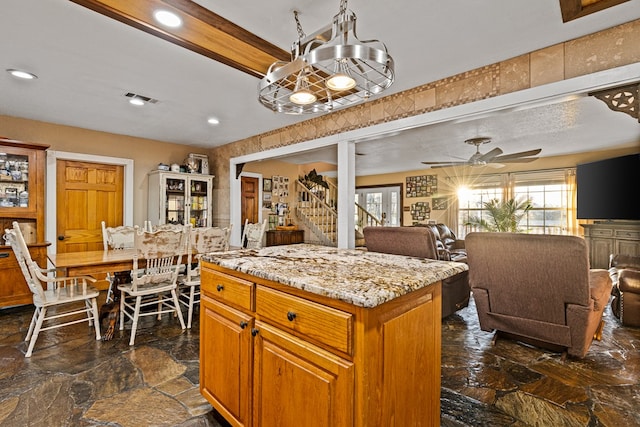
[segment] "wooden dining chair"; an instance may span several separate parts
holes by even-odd
[[[33,295],[33,302],[35,310],[24,342],[30,342],[24,357],[31,357],[37,339],[41,331],[58,328],[86,321],[95,328],[96,340],[101,339],[98,310],[96,299],[100,292],[87,283],[96,282],[94,278],[85,276],[67,277],[53,276],[52,270],[42,269],[31,257],[23,235],[17,222],[13,222],[13,228],[5,230],[4,238],[13,250],[26,282]],[[78,314],[84,314],[83,318],[78,318]],[[79,303],[83,303],[83,307],[79,307]],[[50,314],[49,309],[53,309]]]
[[[124,329],[125,316],[132,321],[131,334],[129,345],[133,345],[140,317],[156,315],[159,321],[163,313],[174,313],[178,318],[183,330],[185,326],[176,291],[179,271],[183,257],[187,250],[187,244],[189,236],[187,226],[177,230],[162,230],[153,232],[145,231],[137,227],[134,236],[134,247],[136,251],[133,260],[133,271],[131,283],[117,285],[117,289],[121,292],[120,303],[120,330]]]
[[[104,250],[116,250],[133,249],[134,245],[134,238],[135,228],[132,226],[124,226],[108,227],[105,221],[101,221],[102,228],[103,246]],[[123,271],[121,272],[107,272],[106,279],[109,283],[105,304],[113,302],[113,291],[118,282],[124,280],[128,281],[131,271]]]
[[[187,328],[191,328],[194,308],[200,301],[200,256],[204,254],[229,250],[229,241],[232,225],[226,228],[214,227],[207,227],[191,228],[189,232],[190,235],[188,249],[188,257],[185,274],[181,275],[179,279],[178,294],[180,303],[187,307]]]
[[[262,248],[263,244],[264,236],[266,232],[267,222],[267,218],[261,223],[249,223],[247,218],[245,222],[241,239],[242,246],[248,249],[258,249]]]

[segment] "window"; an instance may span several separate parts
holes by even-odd
[[[481,219],[487,219],[487,211],[483,208],[485,203],[493,199],[503,200],[503,185],[502,183],[503,177],[498,175],[492,176],[485,176],[475,181],[473,185],[467,188],[459,189],[458,194],[458,225],[457,236],[463,239],[467,232],[472,231],[465,224],[473,217]]]
[[[565,171],[551,171],[513,174],[514,182],[513,193],[515,198],[531,201],[532,208],[525,216],[520,223],[522,230],[527,233],[544,234],[566,234],[568,227],[567,211],[568,212],[569,187],[565,181]]]
[[[540,234],[569,234],[572,208],[572,193],[571,186],[566,177],[568,172],[564,170],[551,170],[546,171],[522,172],[482,177],[467,189],[458,193],[458,237],[463,238],[471,230],[466,224],[471,216],[487,220],[487,212],[483,208],[484,204],[492,199],[502,200],[512,198],[519,200],[530,200],[533,208],[528,211],[519,224],[522,232]]]

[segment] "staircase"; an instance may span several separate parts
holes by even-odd
[[[295,208],[295,215],[299,222],[303,224],[314,234],[321,244],[328,246],[337,246],[337,187],[332,182],[328,182],[330,188],[325,188],[321,186],[315,185],[310,188],[306,187],[299,179],[295,183],[297,204]],[[360,232],[364,226],[371,225],[383,225],[381,221],[373,216],[362,207],[356,203],[356,209],[357,217],[356,226]]]

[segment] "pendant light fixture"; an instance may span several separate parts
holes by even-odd
[[[272,64],[264,78],[259,82],[258,95],[259,101],[273,111],[292,114],[304,114],[325,112],[359,103],[385,90],[394,82],[394,63],[385,46],[382,42],[375,40],[360,41],[356,35],[355,27],[356,15],[347,9],[347,0],[341,0],[339,13],[334,16],[332,24],[307,37],[302,30],[297,11],[294,12],[299,38],[292,45],[292,58],[290,62],[279,61]]]

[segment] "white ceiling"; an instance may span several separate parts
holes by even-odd
[[[5,73],[0,73],[0,114],[207,148],[221,145],[310,118],[272,113],[257,102],[258,79],[65,0],[1,0],[0,13],[0,68],[23,68],[40,76],[33,82],[19,81]],[[379,39],[386,44],[396,63],[396,81],[387,93],[393,93],[640,18],[640,5],[635,0],[562,24],[558,0],[496,0],[489,2],[414,0],[352,0],[347,4],[356,14],[360,39]],[[532,109],[514,109],[491,116],[423,127],[359,145],[358,175],[421,168],[420,161],[468,159],[476,149],[462,142],[474,136],[492,136],[493,142],[480,148],[482,152],[498,146],[508,153],[542,147],[542,155],[553,155],[618,146],[640,145],[640,125],[629,116],[610,111],[601,101],[586,97]],[[292,10],[297,9],[306,34],[327,25],[338,11],[339,1],[283,0],[242,0],[226,1],[200,0],[196,2],[287,51],[297,36]],[[123,95],[129,91],[160,100],[156,105],[132,107]],[[220,125],[213,127],[205,121],[212,115],[220,119]],[[317,160],[332,156],[332,150],[314,154]],[[291,161],[311,160],[308,156]]]

